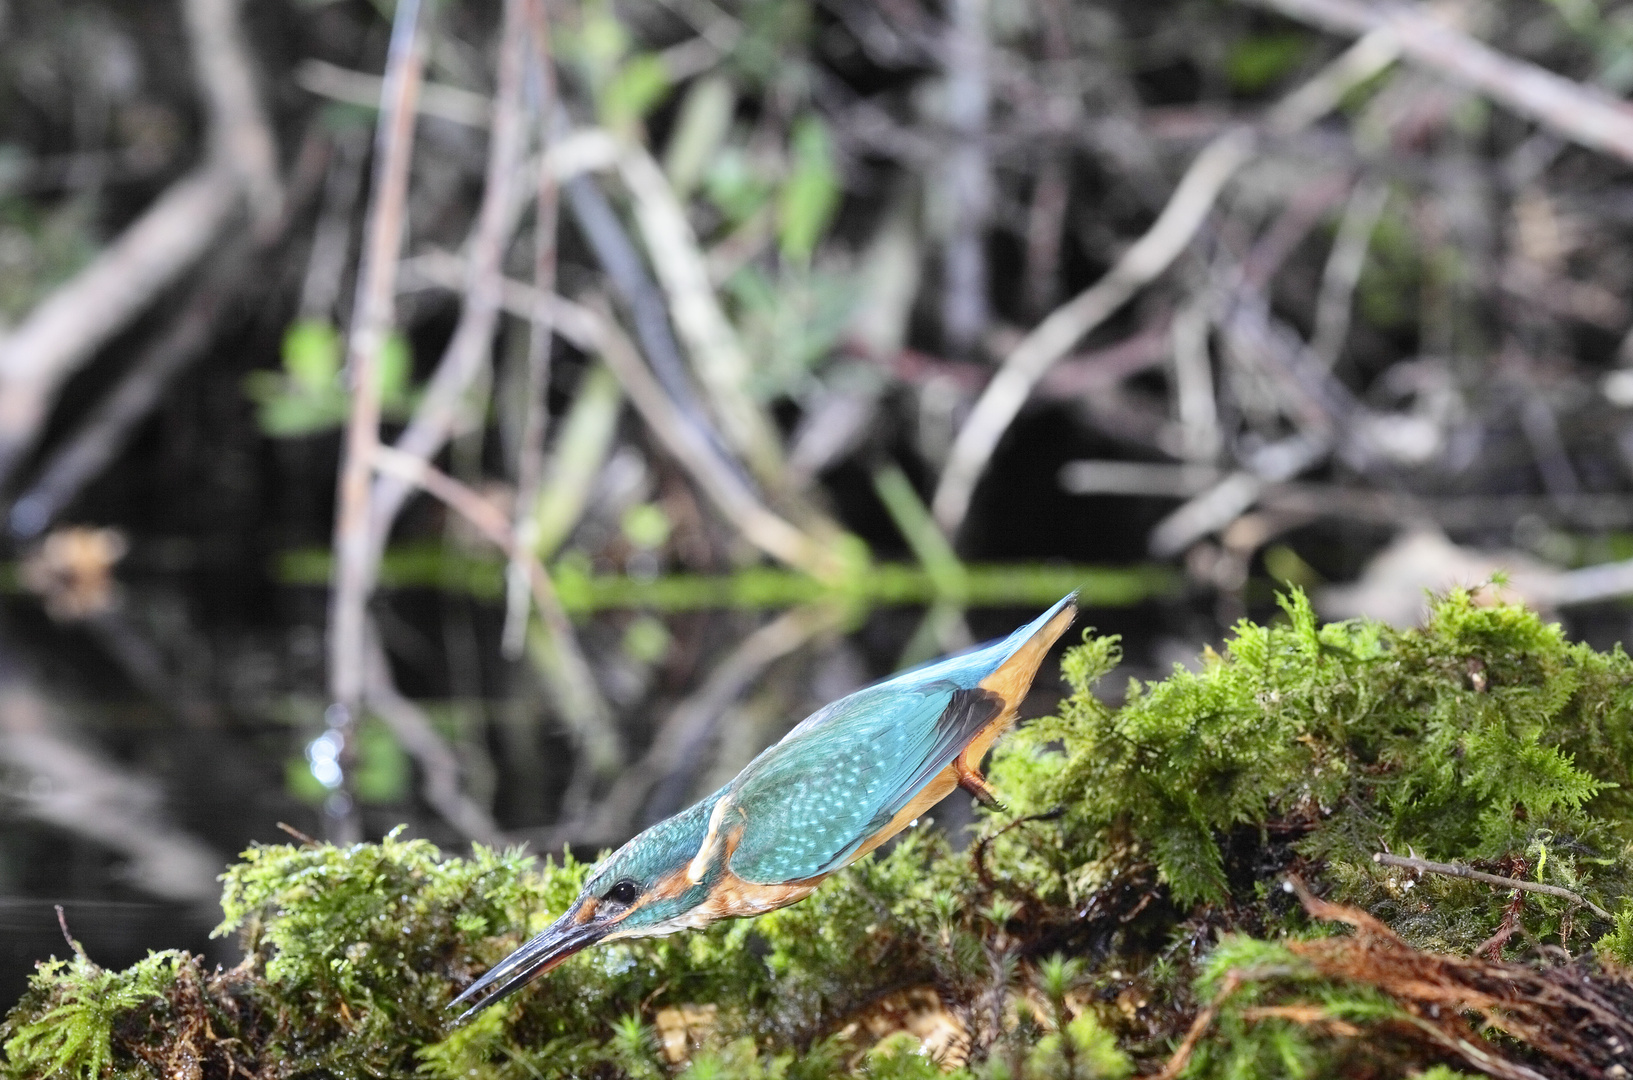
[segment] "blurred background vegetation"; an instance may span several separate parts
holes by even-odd
[[[1416,622],[1426,587],[1491,579],[1600,648],[1624,637],[1633,550],[1633,119],[1614,100],[1633,86],[1633,6],[1590,0],[1487,0],[1381,9],[1349,0],[944,0],[441,0],[405,14],[387,0],[0,0],[0,499],[7,531],[0,627],[0,998],[15,999],[34,961],[61,945],[53,902],[99,962],[119,967],[162,945],[233,959],[230,943],[206,941],[226,859],[284,822],[317,836],[377,838],[397,823],[450,849],[470,838],[592,855],[717,785],[814,707],[902,666],[997,634],[1079,587],[1090,625],[1123,635],[1126,673],[1153,677],[1194,658],[1242,615],[1272,617],[1277,582],[1306,587],[1324,614]],[[365,578],[346,594],[367,616],[349,651],[329,652],[337,476],[361,397],[377,401],[385,453],[373,460]],[[397,219],[381,211],[393,113],[407,199]],[[424,81],[383,81],[394,22]],[[1048,712],[1063,691],[1047,665],[1026,715]],[[936,815],[959,843],[970,812],[958,794]],[[335,654],[360,690],[338,711]],[[389,320],[370,315],[369,288],[387,290]]]

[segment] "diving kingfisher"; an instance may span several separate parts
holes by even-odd
[[[825,877],[876,849],[959,786],[990,807],[1000,805],[978,767],[994,740],[1010,727],[1044,657],[1076,616],[1075,592],[1004,639],[909,670],[822,707],[749,763],[737,777],[701,802],[635,836],[593,870],[580,896],[553,924],[522,945],[456,997],[449,1008],[474,1001],[459,1022],[506,997],[583,949],[604,941],[661,935],[703,927],[723,918],[753,916],[795,903],[809,895]]]

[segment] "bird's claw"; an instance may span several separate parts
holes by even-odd
[[[965,790],[983,806],[992,811],[999,813],[1007,813],[1008,807],[997,796],[991,787],[980,773],[959,768],[958,772],[959,786]]]

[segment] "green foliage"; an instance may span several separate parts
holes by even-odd
[[[113,1063],[111,1040],[114,1024],[147,1001],[163,997],[176,981],[176,966],[187,958],[176,951],[150,953],[148,957],[123,972],[111,972],[93,964],[76,942],[71,961],[51,960],[41,963],[15,1013],[24,1013],[29,1019],[9,1021],[4,1030],[5,1061],[13,1067],[26,1064],[39,1076],[54,1075],[84,1080],[97,1080]]]
[[[1234,88],[1245,93],[1253,93],[1263,90],[1290,72],[1302,61],[1308,50],[1308,39],[1301,34],[1279,33],[1247,37],[1234,44],[1226,58],[1225,69],[1227,77]]]
[[[1603,899],[1624,891],[1610,865],[1624,865],[1633,827],[1619,782],[1630,750],[1633,666],[1619,649],[1606,654],[1566,642],[1558,628],[1517,607],[1482,607],[1461,590],[1443,599],[1422,631],[1397,632],[1361,621],[1320,626],[1301,592],[1283,600],[1286,622],[1272,627],[1241,623],[1222,654],[1208,653],[1199,672],[1180,670],[1158,684],[1130,683],[1124,707],[1111,711],[1092,694],[1092,686],[1115,659],[1114,642],[1092,640],[1069,655],[1062,671],[1074,691],[1057,716],[1033,726],[1008,743],[999,763],[1000,788],[1030,787],[1023,813],[1065,806],[1066,849],[1084,858],[1060,869],[1064,891],[1079,894],[1102,879],[1103,861],[1122,850],[1152,862],[1180,902],[1224,901],[1233,893],[1225,859],[1231,834],[1278,819],[1304,833],[1297,851],[1339,863],[1357,898],[1382,899],[1369,859],[1380,844],[1440,859],[1489,860],[1546,849],[1554,852],[1538,870],[1550,882],[1577,889],[1590,878]],[[1056,740],[1067,750],[1064,765],[1037,776],[1039,755]],[[1474,945],[1442,926],[1443,945]]]
[[[46,963],[0,1031],[3,1077],[156,1076],[174,1029],[213,1033],[204,1049],[268,1078],[418,1074],[436,1080],[574,1077],[787,1080],[832,1076],[982,1080],[1123,1077],[1159,1067],[1204,1005],[1217,1010],[1184,1069],[1187,1077],[1336,1076],[1363,1060],[1371,1075],[1449,1077],[1407,1039],[1367,1039],[1370,1030],[1411,1031],[1401,1004],[1373,983],[1353,983],[1310,960],[1312,927],[1279,884],[1292,867],[1329,899],[1361,905],[1411,942],[1467,955],[1510,915],[1508,893],[1473,882],[1386,870],[1370,861],[1379,846],[1476,863],[1569,888],[1621,914],[1609,922],[1554,896],[1527,895],[1510,949],[1535,940],[1581,953],[1596,938],[1606,985],[1633,956],[1633,825],[1622,781],[1633,750],[1633,667],[1621,651],[1593,652],[1521,608],[1479,606],[1464,592],[1439,600],[1425,629],[1401,632],[1361,622],[1321,626],[1297,592],[1274,625],[1241,624],[1221,650],[1157,683],[1132,682],[1122,706],[1108,707],[1092,691],[1119,660],[1117,639],[1086,634],[1061,665],[1071,692],[1057,713],[1005,741],[990,772],[1013,811],[978,823],[983,837],[965,852],[936,830],[912,829],[890,848],[836,874],[804,902],[757,919],[659,939],[611,943],[570,960],[518,996],[456,1028],[445,1006],[457,991],[570,903],[587,867],[477,849],[460,859],[394,833],[379,844],[254,847],[225,876],[223,932],[238,931],[249,957],[242,968],[205,976],[191,957],[162,953],[123,973],[102,972],[83,957]],[[910,997],[967,1036],[948,1074],[897,1017]]]
[[[808,262],[839,201],[839,179],[832,158],[831,140],[823,122],[815,116],[805,116],[794,125],[791,140],[791,165],[779,195],[778,214],[779,238],[783,256],[800,263]]]
[[[290,325],[282,342],[282,372],[256,371],[244,377],[244,392],[257,406],[257,421],[264,433],[275,438],[299,437],[341,427],[349,412],[349,393],[343,382],[344,342],[338,330],[326,320],[302,319]],[[412,362],[408,344],[399,334],[391,334],[382,346],[376,363],[383,415],[394,418],[406,417],[413,405],[410,383]]]

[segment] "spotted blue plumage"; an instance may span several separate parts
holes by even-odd
[[[743,830],[729,864],[732,872],[748,882],[785,882],[820,876],[838,868],[948,765],[1001,710],[1003,702],[978,686],[1073,599],[1068,596],[1034,621],[1001,640],[894,676],[822,708],[800,723],[784,739],[758,756],[728,787],[726,795]]]

